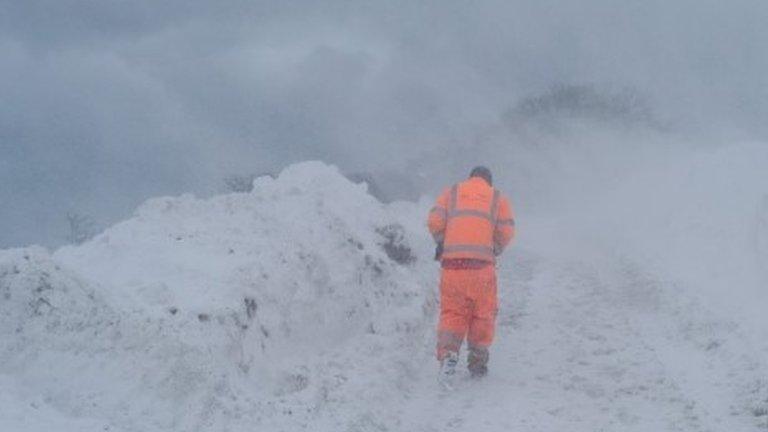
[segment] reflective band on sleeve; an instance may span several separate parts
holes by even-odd
[[[515,226],[515,222],[514,219],[501,219],[497,221],[497,224],[504,225]]]
[[[494,249],[491,247],[479,245],[474,245],[458,244],[456,245],[446,245],[444,248],[444,253],[461,252],[469,252],[489,255],[490,257],[494,256]]]
[[[486,212],[477,210],[467,209],[466,210],[462,209],[463,210],[453,210],[448,213],[449,218],[460,217],[476,217],[485,219],[492,222],[492,217]]]

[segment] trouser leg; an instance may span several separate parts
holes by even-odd
[[[492,266],[478,272],[472,292],[473,308],[468,330],[468,343],[469,347],[468,360],[468,367],[473,376],[481,376],[486,374],[489,357],[489,348],[493,341],[495,333],[495,323],[497,312],[497,290],[495,270]]]
[[[463,282],[460,271],[444,269],[441,276],[440,293],[440,318],[438,327],[437,348],[437,360],[442,361],[449,352],[458,353],[464,338],[468,330],[470,314],[463,288]]]
[[[438,361],[441,361],[447,357],[450,353],[454,353],[458,354],[463,340],[463,338],[459,335],[450,331],[439,330],[438,332],[437,349],[437,357]]]

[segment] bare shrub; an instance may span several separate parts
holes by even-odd
[[[252,191],[254,180],[263,176],[268,176],[274,179],[275,175],[270,172],[265,173],[253,174],[235,174],[227,176],[223,180],[227,191],[235,193],[248,193]]]
[[[627,125],[636,124],[661,128],[661,123],[655,118],[647,100],[636,91],[628,88],[617,92],[600,90],[590,85],[568,85],[562,84],[553,87],[541,94],[524,98],[504,114],[505,121],[514,128],[529,122],[550,123],[566,119],[586,119],[621,125]]]
[[[79,245],[89,240],[95,236],[97,232],[97,224],[88,216],[76,213],[68,213],[66,216],[69,228],[69,232],[67,236],[67,240],[69,243]]]

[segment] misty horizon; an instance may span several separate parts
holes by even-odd
[[[287,165],[304,160],[323,160],[348,173],[372,173],[396,199],[436,193],[438,185],[465,174],[473,163],[497,163],[498,178],[517,185],[520,167],[502,161],[533,145],[589,141],[579,129],[561,125],[586,122],[617,145],[634,146],[644,130],[656,140],[713,146],[742,141],[763,141],[768,135],[764,120],[768,110],[768,32],[768,6],[759,1],[619,4],[598,0],[574,3],[554,2],[452,2],[352,4],[337,2],[183,2],[2,2],[0,40],[3,110],[0,118],[0,198],[2,202],[0,248],[37,243],[53,247],[67,242],[67,214],[85,215],[102,229],[126,217],[146,198],[190,192],[204,196],[224,191],[226,176],[278,172]],[[477,160],[449,161],[443,155],[457,152],[470,153]]]

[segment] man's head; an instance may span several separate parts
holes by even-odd
[[[493,185],[491,172],[486,166],[478,166],[473,168],[470,174],[470,178],[473,177],[479,177],[484,179],[489,185]]]

